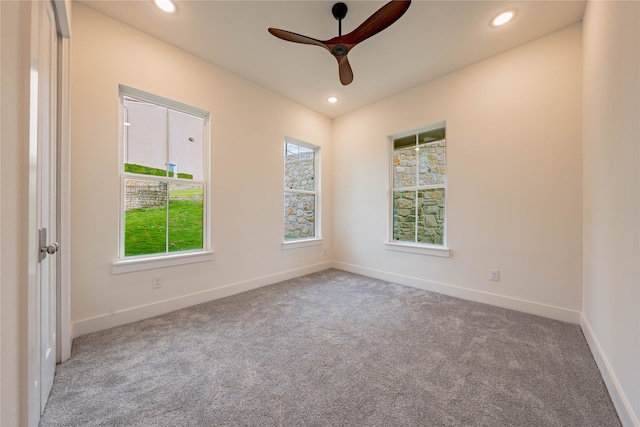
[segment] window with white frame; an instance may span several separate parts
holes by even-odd
[[[444,121],[417,130],[391,136],[392,166],[391,189],[391,241],[398,243],[406,243],[430,245],[444,247],[446,243],[446,144],[445,136],[446,126]]]
[[[284,242],[296,240],[318,238],[319,232],[317,224],[318,200],[318,181],[319,147],[308,143],[290,138],[285,138],[284,150]]]
[[[207,249],[206,210],[207,203],[208,169],[206,160],[209,146],[207,127],[210,114],[202,110],[137,90],[120,86],[120,98],[122,111],[121,130],[122,134],[121,173],[122,198],[120,244],[120,259],[131,257],[155,257],[174,253],[203,251]]]

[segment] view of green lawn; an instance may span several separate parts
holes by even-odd
[[[166,252],[167,244],[169,252],[203,248],[203,231],[202,227],[203,209],[202,200],[170,200],[168,212],[166,207],[157,207],[134,209],[125,213],[125,256],[131,256]],[[197,194],[188,194],[194,192],[202,196],[202,188],[189,188],[171,191],[171,196],[192,196]],[[168,241],[167,238],[167,213],[168,217]]]
[[[203,197],[203,187],[199,186],[195,187],[176,189],[172,190],[169,192],[170,197],[192,197],[196,196]]]

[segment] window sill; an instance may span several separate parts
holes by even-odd
[[[119,274],[154,269],[187,264],[210,261],[214,259],[214,252],[210,251],[193,252],[169,254],[155,257],[132,258],[115,260],[112,264],[112,274]]]
[[[450,257],[450,252],[449,248],[443,247],[424,245],[392,242],[388,242],[384,244],[387,251],[388,250],[426,255],[432,256],[445,257]]]
[[[309,239],[294,240],[283,242],[282,245],[282,250],[294,249],[304,247],[322,245],[324,240],[321,238],[311,238]]]

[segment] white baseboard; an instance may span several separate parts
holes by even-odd
[[[607,358],[586,316],[582,313],[580,319],[580,324],[586,339],[608,390],[622,424],[625,427],[640,427],[640,423],[637,416],[635,415]]]
[[[245,281],[226,285],[221,287],[139,306],[74,322],[71,329],[74,338],[90,333],[142,320],[164,314],[181,309],[265,286],[282,281],[331,268],[331,262],[325,262],[301,268],[282,272]]]
[[[480,291],[462,287],[429,281],[422,279],[344,263],[334,261],[331,265],[335,268],[355,273],[421,289],[464,299],[506,308],[579,325],[581,313],[578,311],[534,302]]]

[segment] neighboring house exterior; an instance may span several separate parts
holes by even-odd
[[[203,180],[203,162],[201,158],[203,140],[201,119],[176,111],[159,106],[129,98],[125,103],[124,107],[125,135],[123,136],[125,145],[125,163],[141,165],[161,169],[167,169],[171,172],[188,174],[199,180]],[[168,156],[169,164],[165,163]],[[166,147],[169,140],[169,148]]]

